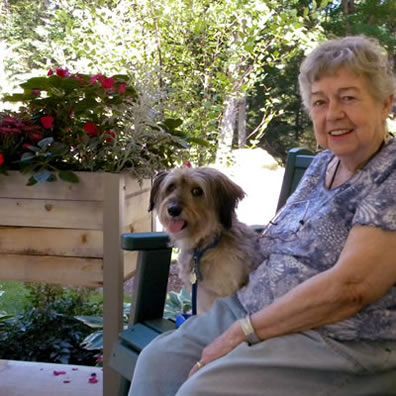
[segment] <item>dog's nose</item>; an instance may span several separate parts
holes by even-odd
[[[173,217],[179,216],[180,215],[182,211],[182,207],[181,206],[177,204],[172,204],[174,205],[170,205],[167,210],[168,210],[168,214]]]

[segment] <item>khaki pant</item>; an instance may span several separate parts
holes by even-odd
[[[202,349],[236,320],[244,316],[245,312],[235,297],[218,301],[208,314],[190,319],[176,331],[161,335],[144,350],[138,360],[129,396],[221,396],[370,396],[396,395],[396,342],[341,342],[322,336],[319,332],[309,331],[271,339],[252,346],[243,343],[227,355],[205,366],[188,380],[187,376],[194,363],[200,359]]]

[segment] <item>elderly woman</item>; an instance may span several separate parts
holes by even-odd
[[[361,37],[347,37],[326,42],[313,51],[302,64],[299,79],[302,98],[312,120],[318,145],[326,149],[316,156],[296,191],[264,232],[262,239],[266,259],[250,277],[249,284],[234,296],[218,301],[207,314],[190,319],[178,330],[159,337],[143,351],[138,360],[129,396],[175,395],[180,396],[241,395],[300,396],[329,395],[396,395],[396,141],[387,133],[386,120],[391,107],[395,88],[395,80],[385,52],[376,41]]]

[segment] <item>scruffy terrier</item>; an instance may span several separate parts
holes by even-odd
[[[245,195],[244,191],[224,174],[212,168],[203,167],[201,168],[179,168],[172,171],[159,173],[154,180],[151,191],[149,211],[155,210],[161,223],[165,228],[170,236],[173,245],[180,249],[178,261],[178,274],[184,284],[188,287],[197,282],[197,313],[206,312],[217,298],[231,295],[246,284],[248,280],[249,273],[259,265],[263,257],[259,247],[259,239],[257,233],[251,228],[237,220],[235,210],[238,203]]]

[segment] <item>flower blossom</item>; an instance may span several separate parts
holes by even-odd
[[[104,78],[107,78],[102,74],[97,74],[93,76],[92,76],[90,80],[91,83],[94,84],[98,82],[102,82]]]
[[[47,129],[52,129],[54,126],[54,118],[51,116],[44,116],[40,118],[40,122],[46,130]]]
[[[86,122],[83,128],[84,130],[89,136],[94,137],[98,136],[99,130],[98,126],[95,123],[91,122]]]
[[[102,74],[97,74],[92,77],[90,81],[91,81],[92,84],[96,84],[98,81],[101,85],[103,89],[104,88],[106,90],[112,89],[114,86],[115,82],[114,78],[110,77],[109,78],[105,76]]]
[[[125,83],[121,83],[118,88],[118,93],[120,94],[124,94],[126,92],[127,88],[127,84]]]
[[[114,131],[108,130],[110,131],[106,131],[104,132],[105,138],[104,142],[105,141],[107,143],[111,143],[115,140],[116,136],[116,133]]]
[[[66,69],[60,68],[56,68],[56,75],[62,78],[65,78],[70,76],[70,72]]]
[[[5,163],[5,158],[4,154],[0,153],[0,167],[2,167]]]
[[[106,77],[100,82],[102,87],[102,88],[106,89],[104,90],[112,89],[114,85],[115,82],[113,78],[112,77],[108,78]]]

